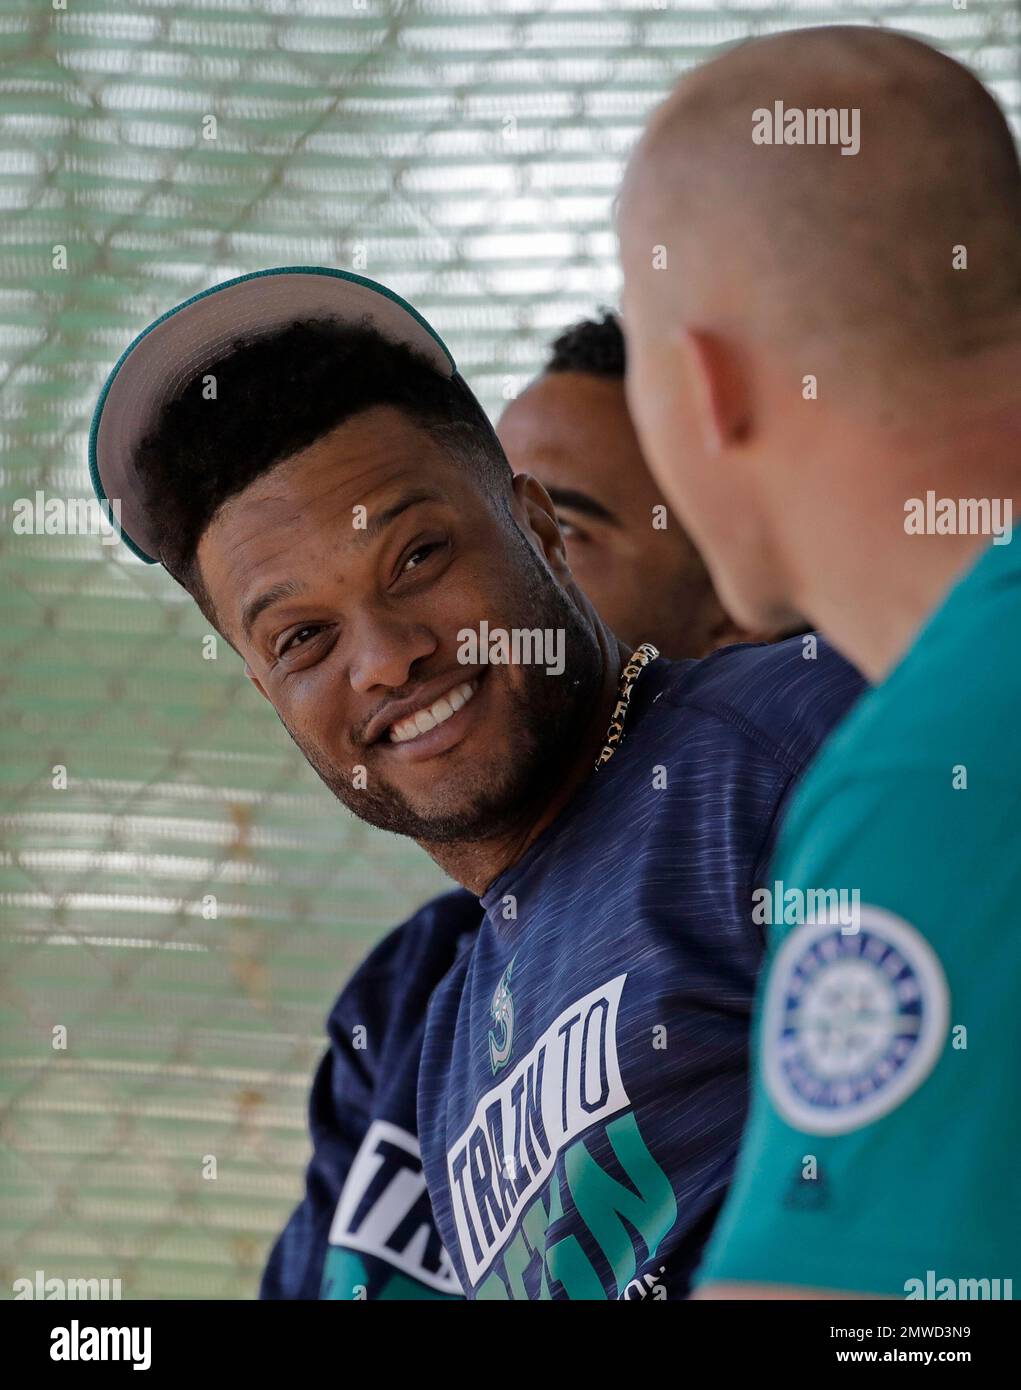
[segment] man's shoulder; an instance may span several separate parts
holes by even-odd
[[[838,722],[846,715],[867,687],[863,677],[818,634],[806,634],[774,643],[740,644],[724,648],[697,662],[669,663],[661,693],[666,703],[682,715],[699,714],[740,738],[752,741],[793,773],[799,771]]]
[[[402,923],[390,931],[371,951],[356,974],[375,974],[403,972],[434,958],[443,957],[449,954],[461,936],[477,927],[481,921],[482,911],[478,898],[463,888],[457,888],[432,898]]]
[[[1016,714],[1021,705],[1021,655],[1005,613],[1021,611],[1021,586],[1016,561],[1005,571],[999,554],[991,551],[927,621],[888,678],[867,693],[812,766],[785,820],[776,865],[784,878],[832,879],[850,875],[857,884],[881,885],[889,900],[910,917],[924,901],[930,921],[952,905],[977,921],[977,897],[987,889],[997,893],[1015,861],[1005,851],[1021,806],[1021,743]]]
[[[1016,565],[999,575],[991,566],[1000,556],[996,550],[957,589],[921,629],[909,649],[884,682],[872,689],[829,745],[812,778],[813,786],[829,795],[846,785],[895,788],[910,773],[935,778],[940,790],[955,777],[955,788],[986,789],[1008,797],[1021,780],[1021,740],[1017,733],[1017,712],[1021,705],[1021,647],[1014,638],[1017,617],[1021,617],[1021,578]]]
[[[464,889],[458,888],[431,899],[406,920],[387,934],[373,949],[344,986],[331,1011],[330,1022],[345,1018],[353,1005],[357,1007],[370,996],[378,1010],[381,1001],[398,995],[421,995],[424,1002],[452,965],[459,951],[477,932],[483,915],[478,898]]]

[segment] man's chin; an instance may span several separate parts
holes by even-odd
[[[537,741],[522,730],[510,746],[480,765],[477,759],[463,766],[461,758],[439,757],[417,765],[399,785],[369,763],[365,788],[352,787],[350,781],[327,770],[321,763],[309,760],[335,796],[358,818],[375,827],[413,839],[424,846],[478,843],[511,832],[528,816],[545,803],[560,777],[560,759],[541,750]]]
[[[391,787],[358,793],[346,788],[342,800],[355,815],[378,828],[408,837],[425,846],[478,842],[493,838],[513,828],[541,792],[528,793],[508,780],[501,782],[494,777],[482,785],[434,786],[426,802]]]

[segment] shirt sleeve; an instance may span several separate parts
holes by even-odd
[[[911,1298],[1012,1296],[1013,1279],[1021,1290],[1021,1214],[1016,1169],[1021,1133],[1021,1013],[1016,998],[1021,969],[1021,862],[1015,841],[1021,821],[1021,794],[1006,782],[955,788],[950,771],[908,768],[833,787],[796,808],[776,860],[770,961],[757,998],[752,1103],[735,1180],[696,1280],[789,1284]]]
[[[273,1246],[261,1279],[260,1298],[270,1300],[319,1299],[329,1235],[340,1193],[370,1123],[371,1081],[358,1055],[350,1048],[349,1035],[340,1022],[348,990],[340,995],[330,1018],[331,1047],[318,1064],[309,1102],[309,1127],[314,1149],[306,1171],[305,1194]]]
[[[358,1166],[379,1167],[378,1159],[366,1155],[381,1122],[396,1134],[392,1121],[399,1121],[402,1140],[404,1162],[418,1164],[415,1116],[415,1094],[425,1012],[432,990],[452,964],[457,953],[476,933],[481,915],[478,899],[460,889],[433,899],[381,941],[353,975],[333,1005],[327,1024],[330,1046],[318,1065],[309,1101],[309,1127],[313,1150],[306,1172],[305,1193],[270,1252],[260,1285],[260,1299],[345,1299],[357,1295],[371,1300],[450,1297],[445,1287],[437,1289],[370,1252],[329,1244],[340,1197]],[[424,1224],[438,1247],[431,1210],[415,1208],[415,1229]],[[395,1164],[402,1149],[389,1145]]]

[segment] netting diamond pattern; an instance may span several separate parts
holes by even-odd
[[[125,1297],[252,1297],[268,1243],[299,1193],[305,1155],[304,1102],[328,1003],[370,944],[444,881],[414,846],[367,830],[339,808],[312,776],[222,640],[213,655],[206,622],[167,577],[93,535],[16,534],[11,520],[17,499],[87,497],[86,436],[96,393],[119,352],[156,314],[222,278],[277,264],[323,264],[362,270],[406,295],[436,326],[493,414],[540,364],[544,342],[564,324],[617,296],[610,208],[623,160],[646,115],[680,72],[722,41],[795,24],[852,20],[914,30],[971,63],[1017,121],[1021,107],[1018,0],[785,4],[497,0],[336,0],[68,1],[0,4],[3,219],[0,223],[3,438],[3,847],[2,1296],[20,1276],[120,1277]],[[202,1176],[206,1155],[217,1158],[216,1180]]]

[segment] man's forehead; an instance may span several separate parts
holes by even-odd
[[[624,393],[624,380],[578,369],[549,373],[527,389],[507,410],[499,424],[499,433],[513,467],[535,472],[545,484],[541,471],[545,466],[581,485],[604,483],[623,446],[630,444],[631,429]]]
[[[391,407],[377,407],[359,414],[266,471],[221,507],[202,540],[215,536],[242,544],[271,527],[277,530],[304,526],[345,512],[349,519],[356,507],[370,511],[386,506],[388,491],[412,482],[421,488],[445,496],[454,489],[460,469],[431,434]]]
[[[238,508],[233,527],[226,516],[210,527],[202,543],[212,540],[221,554],[246,564],[271,557],[274,552],[291,550],[296,533],[334,548],[344,544],[360,550],[379,537],[391,521],[411,507],[427,503],[449,503],[455,499],[451,481],[396,466],[356,487],[337,485],[314,497],[296,497],[286,494],[251,500],[251,506]]]
[[[595,413],[614,412],[623,406],[623,380],[580,368],[546,372],[529,385],[506,409],[498,425],[498,432],[505,445],[539,447],[549,439],[581,431],[598,430],[600,424],[593,417]]]
[[[282,505],[295,500],[299,502],[311,491],[324,496],[372,491],[405,470],[413,469],[420,474],[448,474],[451,462],[445,450],[428,430],[407,418],[403,412],[391,407],[373,407],[346,420],[277,464],[256,479],[234,501],[272,501]]]

